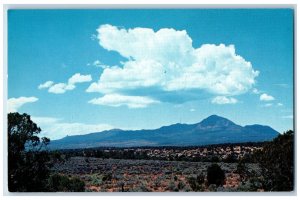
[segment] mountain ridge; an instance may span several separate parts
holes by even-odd
[[[67,136],[61,139],[51,141],[49,147],[51,149],[71,149],[97,147],[112,147],[157,146],[181,146],[202,145],[226,143],[247,142],[259,142],[272,140],[280,133],[268,126],[258,124],[241,126],[226,118],[216,115],[211,115],[198,123],[192,124],[185,124],[177,123],[155,129],[127,130],[114,129],[80,135]]]

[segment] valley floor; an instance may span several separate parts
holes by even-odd
[[[85,187],[87,192],[170,192],[177,191],[181,192],[198,191],[204,192],[207,191],[249,191],[251,187],[249,180],[254,177],[245,176],[238,173],[238,163],[225,163],[221,162],[217,163],[225,173],[225,181],[223,186],[217,187],[213,185],[208,186],[206,178],[207,168],[213,163],[209,162],[196,162],[174,161],[144,160],[107,159],[87,157],[72,157],[63,162],[58,162],[53,167],[52,172],[70,176],[71,177],[78,177],[85,182]],[[246,166],[248,174],[251,174],[256,177],[259,176],[260,171],[257,164],[248,163]],[[254,190],[259,191],[259,189]]]

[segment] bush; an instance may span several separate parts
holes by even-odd
[[[112,179],[112,174],[110,173],[105,175],[104,175],[102,179],[102,181],[111,181]]]
[[[185,186],[185,184],[181,181],[179,181],[177,185],[177,187],[179,190],[183,190],[183,189]]]
[[[243,182],[248,176],[248,172],[249,173],[246,165],[244,161],[242,160],[240,160],[236,168],[236,171],[240,176]]]
[[[174,181],[170,181],[169,185],[168,186],[168,190],[172,191],[176,191],[176,189],[177,189]]]
[[[69,178],[66,176],[57,174],[53,174],[55,175],[50,176],[48,186],[50,191],[53,192],[84,192],[85,190],[85,183],[78,178]]]
[[[188,182],[190,186],[193,191],[204,191],[204,187],[201,183],[201,180],[200,183],[197,176],[197,178],[193,177],[188,177]]]
[[[197,176],[197,182],[200,186],[201,185],[205,182],[205,177],[202,173],[198,175]]]
[[[100,186],[102,183],[102,177],[101,176],[97,176],[97,174],[93,174],[91,177],[91,184],[95,186]]]
[[[225,180],[225,174],[223,170],[222,170],[218,164],[213,164],[207,168],[207,177],[208,185],[215,184],[217,186],[223,185],[223,184]]]

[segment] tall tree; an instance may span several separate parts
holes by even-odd
[[[49,174],[49,155],[45,148],[50,141],[47,137],[40,138],[37,136],[42,130],[31,120],[30,115],[26,114],[13,113],[9,113],[8,116],[8,188],[10,192],[30,192],[47,191],[46,187]]]
[[[294,133],[291,129],[283,134],[277,137],[271,142],[265,145],[262,151],[258,155],[258,160],[262,170],[262,176],[264,177],[263,186],[266,191],[292,191],[294,188]]]

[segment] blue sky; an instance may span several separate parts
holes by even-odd
[[[56,139],[69,135],[81,134],[114,128],[133,129],[147,129],[175,123],[196,123],[213,114],[221,115],[241,125],[254,124],[268,125],[280,132],[293,128],[293,10],[289,9],[225,9],[136,10],[8,10],[8,111],[27,112],[43,130],[43,135]]]

